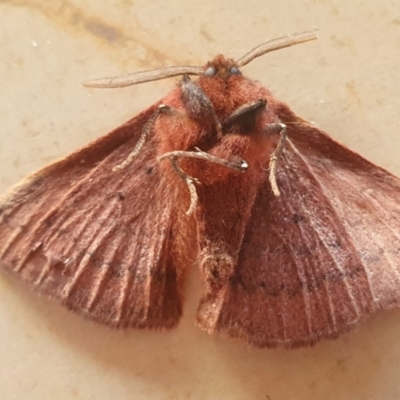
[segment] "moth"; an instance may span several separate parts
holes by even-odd
[[[331,139],[328,135],[298,116],[284,103],[278,100],[261,84],[242,75],[241,68],[257,57],[274,50],[316,39],[314,31],[267,41],[236,61],[219,55],[202,67],[173,67],[87,82],[90,87],[120,87],[181,75],[181,81],[165,97],[118,128],[83,148],[31,175],[5,194],[0,201],[0,265],[40,293],[56,299],[74,312],[111,327],[168,330],[176,326],[182,314],[183,288],[186,272],[197,264],[201,271],[203,291],[197,314],[197,325],[209,333],[217,331],[259,347],[289,347],[310,346],[323,339],[334,339],[376,310],[399,306],[400,284],[400,179]],[[193,82],[188,75],[195,75],[199,78]]]

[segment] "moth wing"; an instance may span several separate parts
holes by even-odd
[[[227,332],[230,336],[243,338],[253,345],[272,347],[279,345],[290,347],[312,345],[321,339],[334,338],[353,327],[360,319],[378,309],[399,306],[400,288],[400,180],[329,138],[326,134],[304,122],[283,105],[280,119],[288,125],[288,139],[277,169],[277,180],[281,195],[275,198],[267,181],[258,196],[245,235],[235,271],[222,298],[209,298],[202,301],[198,316],[199,324],[210,331],[214,329]],[[212,327],[208,317],[213,309],[220,312]]]
[[[171,237],[174,221],[173,203],[177,194],[160,173],[155,144],[151,138],[136,158],[123,170],[113,172],[113,168],[123,162],[134,148],[140,136],[144,125],[157,108],[156,104],[115,130],[84,148],[30,176],[4,197],[0,203],[0,262],[3,267],[44,294],[58,299],[69,308],[99,322],[118,327],[169,328],[176,324],[181,314],[181,305],[177,273],[170,255]]]

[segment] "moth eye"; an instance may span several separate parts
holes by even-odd
[[[211,76],[215,75],[216,70],[215,69],[213,66],[211,66],[207,68],[204,73],[205,76]]]
[[[237,67],[233,66],[234,67],[231,67],[229,71],[231,73],[229,74],[236,75],[240,75],[241,73],[239,69]]]

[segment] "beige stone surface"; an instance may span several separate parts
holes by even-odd
[[[27,174],[117,126],[165,94],[175,84],[173,79],[124,89],[98,90],[82,88],[82,80],[177,64],[203,64],[218,52],[237,57],[266,39],[317,28],[321,28],[319,41],[271,54],[255,61],[243,70],[246,74],[261,81],[305,119],[311,120],[341,142],[395,173],[400,174],[399,110],[400,106],[400,6],[398,0],[297,0],[252,0],[154,1],[106,0],[0,0],[0,117],[0,190],[4,190]],[[0,399],[92,399],[263,399],[278,400],[395,399],[400,397],[400,311],[380,313],[359,327],[358,331],[308,349],[289,351],[251,349],[239,342],[204,333],[193,326],[196,304],[200,292],[198,271],[193,270],[188,285],[184,316],[178,328],[170,333],[132,331],[117,332],[81,319],[53,302],[37,296],[4,274],[0,274]]]

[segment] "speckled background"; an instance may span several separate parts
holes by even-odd
[[[68,0],[0,0],[0,114],[1,118],[0,175],[1,191],[36,169],[117,126],[165,94],[174,83],[174,79],[114,90],[85,89],[79,84],[84,80],[170,65],[188,64],[201,65],[219,52],[236,58],[266,39],[317,28],[321,28],[319,41],[283,50],[258,59],[244,69],[245,74],[261,81],[305,119],[311,120],[341,142],[395,173],[400,174],[400,138],[398,134],[400,99],[400,6],[398,0],[352,0],[304,0],[190,1]],[[333,342],[324,342],[314,348],[291,351],[250,349],[242,343],[215,336],[211,337],[193,326],[199,290],[199,273],[193,268],[188,284],[184,316],[178,328],[170,333],[132,331],[117,332],[81,319],[51,301],[38,297],[5,275],[0,274],[0,399],[114,399],[243,399],[295,400],[325,399],[380,400],[400,398],[400,310],[377,314],[356,331]]]

